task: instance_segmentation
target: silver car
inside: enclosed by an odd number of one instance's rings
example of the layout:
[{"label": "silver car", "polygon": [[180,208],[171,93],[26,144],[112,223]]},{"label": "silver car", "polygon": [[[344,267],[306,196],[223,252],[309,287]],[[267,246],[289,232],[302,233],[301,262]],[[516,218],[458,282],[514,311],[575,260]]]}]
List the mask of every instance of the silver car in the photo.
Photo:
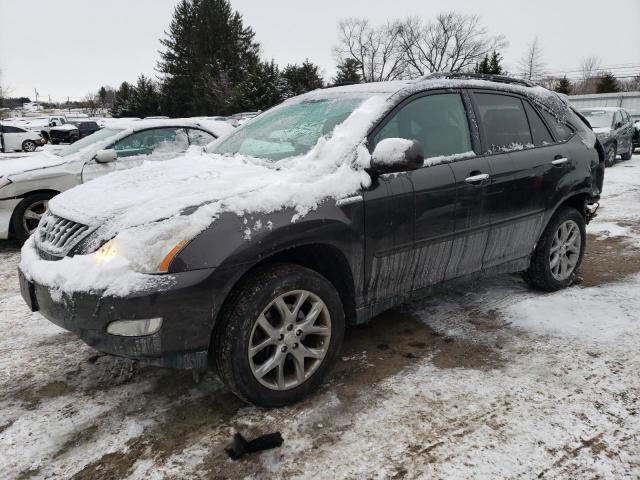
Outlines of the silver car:
[{"label": "silver car", "polygon": [[180,120],[170,120],[114,121],[105,128],[54,153],[48,151],[29,157],[0,160],[0,239],[14,237],[22,241],[26,240],[37,227],[50,199],[59,193],[108,173],[141,165],[145,161],[160,161],[174,158],[183,153],[192,145],[204,146],[234,129],[227,122],[215,122]]}]

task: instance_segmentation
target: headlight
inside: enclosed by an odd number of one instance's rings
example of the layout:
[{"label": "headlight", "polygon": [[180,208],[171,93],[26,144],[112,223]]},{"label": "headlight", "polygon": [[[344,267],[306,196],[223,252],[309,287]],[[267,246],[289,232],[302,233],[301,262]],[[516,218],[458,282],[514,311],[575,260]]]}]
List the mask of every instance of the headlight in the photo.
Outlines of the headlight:
[{"label": "headlight", "polygon": [[[161,261],[150,264],[139,258],[128,258],[127,250],[116,237],[106,243],[94,253],[97,265],[103,265],[124,257],[129,261],[134,271],[147,274],[162,273],[168,273],[171,262],[175,257],[184,247],[188,242],[185,240],[181,240],[171,248],[168,252],[160,255]],[[145,255],[144,249],[135,249],[138,255]]]}]

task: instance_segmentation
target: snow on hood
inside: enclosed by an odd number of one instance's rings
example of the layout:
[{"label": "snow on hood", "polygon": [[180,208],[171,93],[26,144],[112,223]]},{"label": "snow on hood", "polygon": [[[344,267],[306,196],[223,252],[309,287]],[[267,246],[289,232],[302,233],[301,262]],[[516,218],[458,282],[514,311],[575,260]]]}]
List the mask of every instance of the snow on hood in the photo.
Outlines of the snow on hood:
[{"label": "snow on hood", "polygon": [[51,130],[60,131],[66,131],[77,130],[78,128],[76,125],[68,123],[60,125],[53,127],[51,127]]},{"label": "snow on hood", "polygon": [[593,128],[594,133],[599,134],[608,134],[613,130],[609,127],[595,127],[597,128]]},{"label": "snow on hood", "polygon": [[[47,262],[38,258],[31,239],[24,246],[21,266],[27,277],[65,291],[86,290],[100,290],[122,295],[157,277],[136,272],[153,272],[167,253],[181,241],[188,241],[212,224],[222,212],[232,212],[238,215],[275,212],[285,208],[295,209],[294,221],[314,209],[325,199],[343,197],[369,185],[371,180],[364,169],[370,164],[370,156],[363,141],[371,126],[389,107],[385,97],[374,96],[367,100],[333,131],[331,138],[322,138],[306,155],[283,159],[276,162],[236,155],[228,156],[206,154],[192,150],[182,157],[159,164],[150,162],[130,170],[117,172],[68,190],[50,201],[49,208],[53,214],[81,223],[99,227],[101,237],[118,247],[117,261],[102,263],[97,260],[99,253],[80,255],[57,262]],[[187,215],[181,214],[189,207],[196,208]],[[87,261],[95,267],[87,269]]]},{"label": "snow on hood", "polygon": [[46,151],[29,157],[23,157],[4,160],[0,160],[0,178],[7,178],[13,175],[19,174],[34,170],[57,166],[64,163],[68,160],[60,157]]}]

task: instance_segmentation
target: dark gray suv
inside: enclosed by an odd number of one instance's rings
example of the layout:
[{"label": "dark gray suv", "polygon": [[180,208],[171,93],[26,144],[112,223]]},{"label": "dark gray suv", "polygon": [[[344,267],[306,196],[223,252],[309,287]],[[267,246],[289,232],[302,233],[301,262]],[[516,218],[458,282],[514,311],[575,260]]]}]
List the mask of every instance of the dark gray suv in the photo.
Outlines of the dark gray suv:
[{"label": "dark gray suv", "polygon": [[614,107],[605,107],[597,108],[592,108],[581,109],[580,113],[588,120],[601,143],[606,153],[606,166],[611,166],[615,163],[616,157],[619,154],[623,160],[630,160],[632,156],[634,148],[633,144],[634,130],[634,126],[632,118],[625,109]]},{"label": "dark gray suv", "polygon": [[604,152],[585,120],[554,93],[525,82],[502,77],[433,76],[414,81],[347,86],[316,91],[289,100],[251,120],[200,154],[112,174],[54,197],[35,235],[24,245],[19,277],[23,298],[31,308],[99,350],[160,365],[199,370],[212,367],[237,396],[262,406],[282,406],[302,399],[320,385],[340,350],[346,326],[365,322],[389,308],[423,296],[452,281],[508,272],[521,272],[532,287],[551,292],[571,285],[580,267],[586,244],[585,226],[594,213],[603,186]]}]

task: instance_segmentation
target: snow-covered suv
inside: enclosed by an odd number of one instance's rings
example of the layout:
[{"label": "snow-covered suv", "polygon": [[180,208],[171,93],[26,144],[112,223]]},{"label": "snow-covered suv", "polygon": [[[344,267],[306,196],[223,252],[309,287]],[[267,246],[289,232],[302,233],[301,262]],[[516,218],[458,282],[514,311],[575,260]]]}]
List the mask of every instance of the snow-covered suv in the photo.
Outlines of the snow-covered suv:
[{"label": "snow-covered suv", "polygon": [[71,190],[53,199],[36,233],[23,247],[20,274],[21,292],[28,306],[101,351],[167,366],[200,370],[213,366],[230,389],[245,400],[267,407],[297,402],[319,386],[340,349],[346,324],[358,324],[389,308],[421,296],[450,281],[506,272],[523,272],[533,287],[553,291],[573,283],[586,247],[585,225],[591,218],[602,187],[605,156],[590,127],[558,95],[525,82],[499,77],[483,79],[429,77],[414,81],[347,86],[316,91],[289,100],[245,123],[230,135],[207,148],[209,155],[187,155],[178,159],[119,172]]},{"label": "snow-covered suv", "polygon": [[195,122],[188,120],[153,120],[130,122],[112,122],[110,126],[82,139],[63,149],[52,152],[46,151],[34,156],[0,161],[0,239],[6,239],[11,235],[23,241],[34,231],[47,207],[49,200],[59,193],[95,178],[116,171],[131,168],[150,160],[157,161],[171,159],[182,154],[192,145],[203,146],[234,129],[225,122]]}]

